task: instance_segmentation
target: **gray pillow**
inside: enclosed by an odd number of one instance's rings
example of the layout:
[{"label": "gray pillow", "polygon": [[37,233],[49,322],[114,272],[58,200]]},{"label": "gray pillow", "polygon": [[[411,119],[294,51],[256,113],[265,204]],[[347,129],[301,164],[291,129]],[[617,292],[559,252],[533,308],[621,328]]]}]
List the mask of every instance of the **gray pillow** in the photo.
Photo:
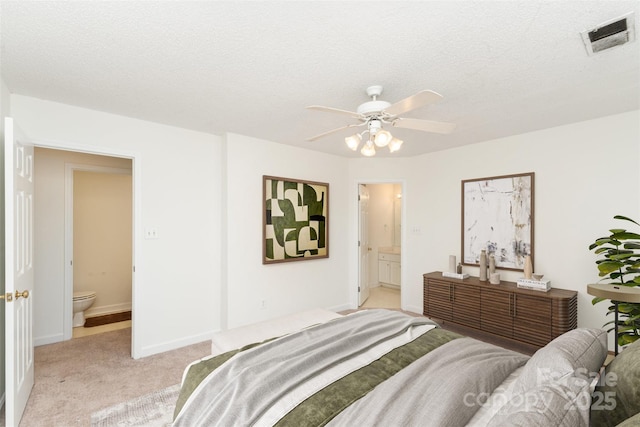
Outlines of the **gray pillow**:
[{"label": "gray pillow", "polygon": [[512,397],[489,422],[488,426],[565,426],[569,427],[582,426],[586,427],[589,423],[589,411],[591,402],[590,387],[591,380],[598,372],[607,355],[607,335],[604,330],[581,328],[566,332],[535,353],[523,368],[521,373],[514,383]]},{"label": "gray pillow", "polygon": [[506,426],[513,427],[533,427],[546,426],[587,427],[589,423],[590,390],[588,381],[584,380],[570,381],[565,380],[557,383],[542,385],[512,397],[487,424],[488,427]]},{"label": "gray pillow", "polygon": [[640,412],[640,339],[634,343],[629,345],[607,366],[604,377],[600,381],[593,394],[593,402],[591,410],[592,426],[615,426]]},{"label": "gray pillow", "polygon": [[538,350],[525,365],[521,374],[514,384],[514,394],[519,394],[538,387],[559,382],[568,377],[576,377],[588,380],[596,375],[603,363],[607,355],[607,332],[601,329],[578,328],[567,332],[556,338],[544,347]]}]

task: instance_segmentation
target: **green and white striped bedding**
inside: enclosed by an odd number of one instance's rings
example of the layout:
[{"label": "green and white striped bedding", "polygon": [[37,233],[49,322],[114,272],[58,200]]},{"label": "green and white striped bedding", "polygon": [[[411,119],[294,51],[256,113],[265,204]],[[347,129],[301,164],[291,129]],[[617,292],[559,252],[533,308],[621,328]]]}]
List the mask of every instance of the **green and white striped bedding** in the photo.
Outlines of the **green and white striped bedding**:
[{"label": "green and white striped bedding", "polygon": [[[176,408],[174,426],[228,426],[270,425],[288,426],[357,425],[465,425],[481,405],[481,400],[472,397],[489,395],[511,372],[525,363],[529,357],[444,330],[428,319],[386,310],[369,310],[359,312],[292,334],[223,354],[192,365],[185,376]],[[467,395],[467,405],[462,399]]]}]

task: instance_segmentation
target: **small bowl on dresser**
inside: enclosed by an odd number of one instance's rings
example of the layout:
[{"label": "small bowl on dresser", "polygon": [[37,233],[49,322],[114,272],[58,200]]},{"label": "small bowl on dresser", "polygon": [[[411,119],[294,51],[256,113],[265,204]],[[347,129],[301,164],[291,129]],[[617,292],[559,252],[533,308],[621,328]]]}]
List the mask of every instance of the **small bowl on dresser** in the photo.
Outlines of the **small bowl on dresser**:
[{"label": "small bowl on dresser", "polygon": [[542,279],[544,276],[544,274],[532,274],[532,276],[534,280],[538,281],[542,280]]}]

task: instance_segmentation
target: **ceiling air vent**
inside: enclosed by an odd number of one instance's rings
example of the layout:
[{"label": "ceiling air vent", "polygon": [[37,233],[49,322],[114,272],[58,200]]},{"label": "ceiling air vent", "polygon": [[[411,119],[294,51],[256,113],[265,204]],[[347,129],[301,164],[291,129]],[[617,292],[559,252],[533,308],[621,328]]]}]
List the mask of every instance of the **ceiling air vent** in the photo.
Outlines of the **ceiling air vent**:
[{"label": "ceiling air vent", "polygon": [[635,40],[634,15],[633,12],[621,17],[605,22],[590,30],[583,31],[581,35],[586,47],[588,56],[616,46],[622,45]]}]

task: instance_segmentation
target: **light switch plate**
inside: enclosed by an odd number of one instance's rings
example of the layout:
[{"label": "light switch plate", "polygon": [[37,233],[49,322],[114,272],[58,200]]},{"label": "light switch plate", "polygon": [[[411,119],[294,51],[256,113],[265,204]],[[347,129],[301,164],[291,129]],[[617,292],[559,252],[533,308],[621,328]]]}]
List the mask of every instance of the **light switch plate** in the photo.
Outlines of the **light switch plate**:
[{"label": "light switch plate", "polygon": [[148,227],[150,228],[145,228],[144,234],[144,238],[147,239],[158,239],[159,237],[158,229],[155,227]]}]

